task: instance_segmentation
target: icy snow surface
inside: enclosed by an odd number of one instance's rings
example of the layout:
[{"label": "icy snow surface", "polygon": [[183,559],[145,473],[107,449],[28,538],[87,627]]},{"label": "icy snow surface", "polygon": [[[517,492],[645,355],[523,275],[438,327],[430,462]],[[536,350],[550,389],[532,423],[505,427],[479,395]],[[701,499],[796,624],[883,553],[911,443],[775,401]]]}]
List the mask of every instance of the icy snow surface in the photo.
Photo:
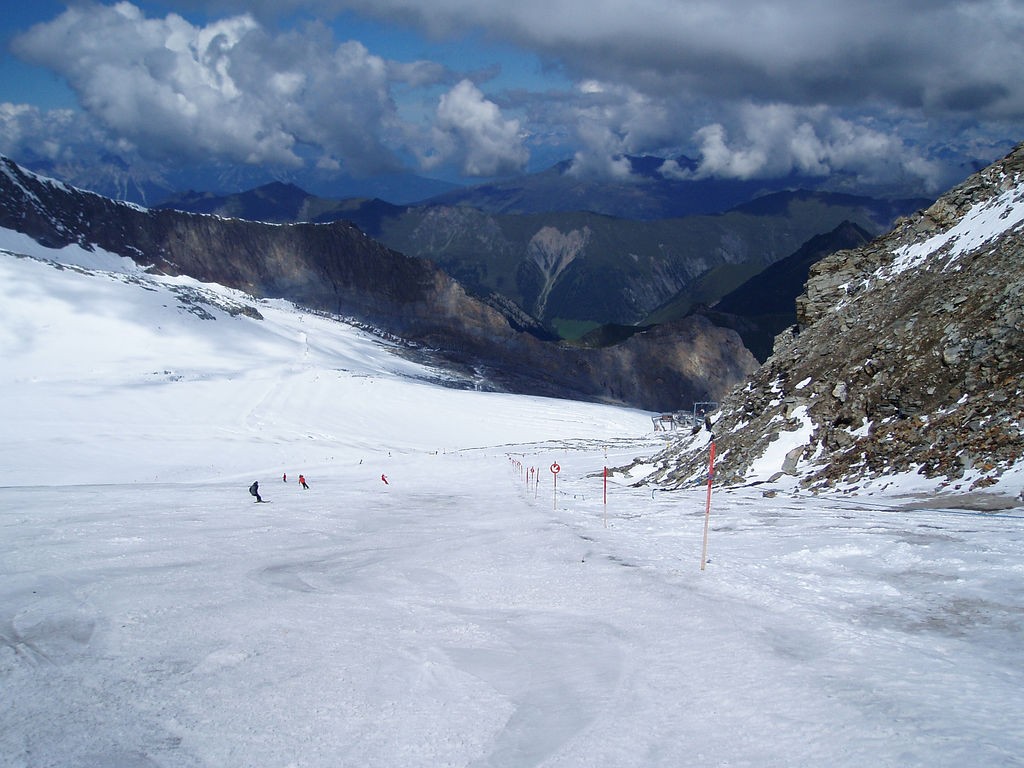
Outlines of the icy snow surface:
[{"label": "icy snow surface", "polygon": [[[659,450],[648,413],[601,406],[442,388],[435,372],[398,357],[392,347],[336,321],[187,280],[157,281],[127,269],[57,268],[43,249],[26,259],[0,252],[0,394],[5,407],[0,456],[0,766],[374,766],[757,766],[1011,766],[1024,756],[1024,537],[1021,508],[985,514],[945,509],[924,498],[910,511],[904,498],[766,498],[753,488],[713,496],[707,569],[699,570],[706,490],[658,492],[630,487],[613,475],[604,505],[602,471]],[[265,320],[226,314],[218,303],[253,302]],[[255,479],[267,504],[255,504],[246,489]]]}]

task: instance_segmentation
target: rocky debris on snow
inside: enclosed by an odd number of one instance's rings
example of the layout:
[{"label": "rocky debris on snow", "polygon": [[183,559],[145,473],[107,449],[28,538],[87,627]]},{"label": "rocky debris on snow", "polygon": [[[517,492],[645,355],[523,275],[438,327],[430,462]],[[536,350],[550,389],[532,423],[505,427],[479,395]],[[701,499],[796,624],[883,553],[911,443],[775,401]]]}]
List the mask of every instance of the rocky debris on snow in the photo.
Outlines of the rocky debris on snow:
[{"label": "rocky debris on snow", "polygon": [[[714,481],[725,485],[793,477],[806,489],[847,488],[874,479],[910,471],[935,480],[939,488],[973,491],[991,487],[1024,456],[1024,152],[1023,143],[1006,157],[955,187],[926,210],[899,221],[893,231],[860,248],[838,252],[814,265],[804,292],[797,300],[798,326],[777,338],[772,355],[747,384],[727,396],[714,426],[719,459]],[[654,469],[644,481],[674,488],[706,478],[708,435],[687,436],[652,460]]]}]

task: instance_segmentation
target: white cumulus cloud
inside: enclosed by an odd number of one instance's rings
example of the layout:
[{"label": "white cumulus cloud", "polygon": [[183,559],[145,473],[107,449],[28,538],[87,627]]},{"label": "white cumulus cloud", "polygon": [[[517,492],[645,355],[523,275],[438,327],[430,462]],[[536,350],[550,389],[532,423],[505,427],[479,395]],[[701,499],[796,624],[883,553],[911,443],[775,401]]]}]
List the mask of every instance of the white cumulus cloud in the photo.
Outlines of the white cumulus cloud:
[{"label": "white cumulus cloud", "polygon": [[173,12],[162,18],[147,18],[139,8],[125,1],[112,5],[74,5],[52,21],[36,25],[13,42],[20,57],[53,70],[66,79],[89,117],[109,134],[143,154],[199,160],[211,156],[223,161],[297,167],[311,154],[320,167],[336,166],[358,174],[398,168],[397,156],[411,133],[401,120],[391,92],[395,83],[425,87],[444,78],[443,68],[430,62],[392,62],[373,54],[358,41],[336,42],[328,28],[316,23],[274,35],[247,13],[196,26]]},{"label": "white cumulus cloud", "polygon": [[265,99],[243,98],[244,93],[237,80],[240,53],[260,35],[258,24],[246,14],[197,28],[175,13],[161,19],[146,19],[137,7],[123,1],[113,6],[88,5],[71,7],[51,22],[37,25],[15,41],[15,50],[28,60],[45,65],[62,75],[77,93],[85,110],[98,122],[144,149],[147,144],[188,156],[206,150],[244,160],[264,160],[283,163],[297,162],[292,150],[295,139],[267,114]]},{"label": "white cumulus cloud", "polygon": [[579,94],[566,116],[573,126],[580,148],[575,152],[570,172],[582,176],[592,175],[605,176],[627,180],[631,173],[631,165],[622,155],[641,153],[647,148],[658,146],[672,139],[676,129],[672,119],[672,106],[664,99],[650,97],[630,87],[590,79],[580,83],[578,89]]},{"label": "white cumulus cloud", "polygon": [[940,179],[940,166],[927,160],[895,134],[863,123],[841,118],[823,107],[802,108],[779,104],[765,105],[748,104],[740,109],[736,124],[739,135],[733,138],[721,123],[709,124],[696,131],[694,138],[699,154],[698,167],[693,171],[668,164],[662,172],[682,178],[706,178],[711,177],[743,179],[777,177],[793,173],[810,176],[825,176],[835,172],[856,173],[864,182],[875,183],[902,177],[916,177],[926,188],[934,189]]},{"label": "white cumulus cloud", "polygon": [[446,159],[456,159],[464,173],[471,176],[493,176],[522,170],[530,156],[523,142],[520,123],[517,119],[506,119],[497,104],[487,99],[477,86],[465,78],[440,97],[437,108],[434,132],[434,154],[428,161],[436,163]]}]

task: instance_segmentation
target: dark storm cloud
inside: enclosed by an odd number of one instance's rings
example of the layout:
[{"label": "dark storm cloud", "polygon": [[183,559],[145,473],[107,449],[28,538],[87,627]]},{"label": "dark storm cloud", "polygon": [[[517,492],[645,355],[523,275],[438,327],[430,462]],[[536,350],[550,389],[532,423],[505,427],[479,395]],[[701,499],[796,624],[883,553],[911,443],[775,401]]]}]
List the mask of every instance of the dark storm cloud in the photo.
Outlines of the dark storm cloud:
[{"label": "dark storm cloud", "polygon": [[[355,9],[384,18],[415,19],[424,28],[440,35],[478,26],[497,38],[509,39],[567,67],[581,77],[609,78],[648,93],[685,89],[690,95],[799,104],[854,105],[882,102],[894,107],[935,111],[980,111],[994,117],[1022,116],[1024,106],[1024,4],[1007,0],[986,0],[922,2],[918,0],[852,0],[842,3],[822,3],[817,0],[735,0],[728,2],[701,0],[524,0],[514,3],[467,0],[435,0],[428,5],[417,0],[338,0],[328,5]],[[975,99],[964,100],[963,93],[975,88]]]}]

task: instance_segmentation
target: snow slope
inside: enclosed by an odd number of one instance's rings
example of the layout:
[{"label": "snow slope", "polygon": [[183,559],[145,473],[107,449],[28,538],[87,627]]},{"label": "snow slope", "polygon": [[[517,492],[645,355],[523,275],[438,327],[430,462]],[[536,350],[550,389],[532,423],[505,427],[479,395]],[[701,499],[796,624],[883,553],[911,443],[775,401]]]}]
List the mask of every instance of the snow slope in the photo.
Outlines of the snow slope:
[{"label": "snow slope", "polygon": [[[865,766],[1012,766],[1023,760],[1024,537],[1021,508],[978,514],[885,495],[867,501],[789,496],[767,499],[749,488],[716,494],[711,507],[710,562],[700,570],[705,491],[651,492],[614,475],[605,501],[602,471],[663,447],[646,412],[445,387],[442,373],[405,360],[393,346],[334,320],[189,280],[157,279],[108,254],[50,251],[0,232],[0,395],[5,405],[0,467],[0,766]],[[268,504],[255,504],[245,489],[256,479]],[[238,313],[248,305],[264,319]]]}]

